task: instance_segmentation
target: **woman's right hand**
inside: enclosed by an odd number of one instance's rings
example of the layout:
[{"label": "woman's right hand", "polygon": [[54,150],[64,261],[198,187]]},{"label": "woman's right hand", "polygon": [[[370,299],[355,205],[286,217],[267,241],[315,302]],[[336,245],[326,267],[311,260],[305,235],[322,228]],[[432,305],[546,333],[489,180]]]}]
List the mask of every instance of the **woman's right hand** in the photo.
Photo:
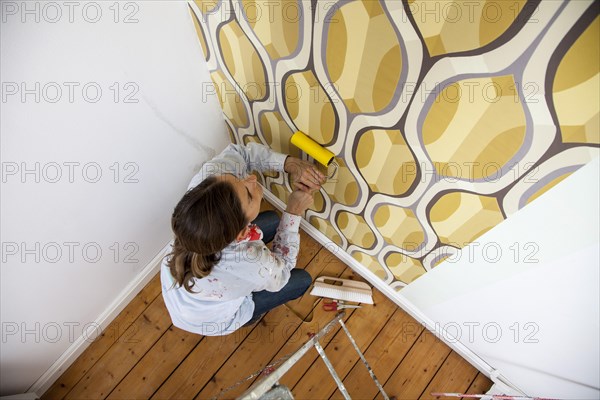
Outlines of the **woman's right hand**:
[{"label": "woman's right hand", "polygon": [[286,208],[286,212],[292,214],[297,215],[301,215],[312,205],[313,201],[313,197],[312,192],[302,191],[304,190],[295,189],[291,194],[288,200],[288,203]]}]

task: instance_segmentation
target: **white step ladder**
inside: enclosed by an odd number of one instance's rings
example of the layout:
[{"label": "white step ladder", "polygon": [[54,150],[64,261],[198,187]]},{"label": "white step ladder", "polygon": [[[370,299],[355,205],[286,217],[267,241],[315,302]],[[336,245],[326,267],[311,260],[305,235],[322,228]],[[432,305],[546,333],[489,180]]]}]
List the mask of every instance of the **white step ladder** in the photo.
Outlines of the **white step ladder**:
[{"label": "white step ladder", "polygon": [[278,384],[279,379],[312,347],[316,349],[336,383],[341,393],[345,399],[351,399],[342,381],[336,372],[318,340],[324,337],[338,322],[349,339],[354,348],[365,365],[371,377],[385,400],[390,400],[376,376],[342,320],[346,312],[339,312],[336,317],[325,326],[297,351],[278,367],[262,380],[254,384],[237,399],[244,400],[293,400],[293,396],[290,390],[286,387]]}]

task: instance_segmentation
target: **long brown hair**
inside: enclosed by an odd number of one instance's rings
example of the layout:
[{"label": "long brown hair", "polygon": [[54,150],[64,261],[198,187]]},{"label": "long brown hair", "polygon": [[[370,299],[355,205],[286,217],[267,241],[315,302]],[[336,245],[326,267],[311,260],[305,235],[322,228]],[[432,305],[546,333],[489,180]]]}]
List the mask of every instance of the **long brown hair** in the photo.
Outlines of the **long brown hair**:
[{"label": "long brown hair", "polygon": [[186,193],[176,206],[173,213],[171,223],[175,237],[172,252],[168,254],[168,265],[176,283],[193,293],[194,278],[202,278],[208,275],[216,263],[220,261],[222,250],[235,239],[248,223],[239,198],[234,188],[230,183],[211,176]]}]

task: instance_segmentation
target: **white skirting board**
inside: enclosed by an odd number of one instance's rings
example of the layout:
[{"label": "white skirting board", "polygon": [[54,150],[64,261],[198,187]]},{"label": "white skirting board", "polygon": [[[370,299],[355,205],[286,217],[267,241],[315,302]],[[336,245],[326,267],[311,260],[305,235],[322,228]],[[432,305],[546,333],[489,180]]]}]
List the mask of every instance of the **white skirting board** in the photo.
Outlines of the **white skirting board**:
[{"label": "white skirting board", "polygon": [[[494,382],[496,388],[507,394],[525,395],[497,371],[493,369],[490,365],[453,337],[448,331],[441,329],[440,325],[435,323],[411,303],[401,296],[396,291],[386,284],[371,271],[366,268],[330,239],[303,218],[300,225],[310,236],[333,253],[338,258],[360,275],[405,311],[447,345]],[[264,196],[266,200],[281,211],[285,209],[286,204],[269,191],[264,189]]]},{"label": "white skirting board", "polygon": [[50,368],[28,389],[27,393],[33,393],[40,396],[47,391],[50,387],[61,375],[83,352],[92,343],[84,338],[94,337],[98,325],[103,332],[108,326],[119,314],[159,271],[162,260],[168,250],[169,244],[167,244],[140,272],[100,316],[95,320],[95,324],[90,324],[91,328],[94,332],[88,334],[87,336],[83,334],[72,343],[68,348]]}]

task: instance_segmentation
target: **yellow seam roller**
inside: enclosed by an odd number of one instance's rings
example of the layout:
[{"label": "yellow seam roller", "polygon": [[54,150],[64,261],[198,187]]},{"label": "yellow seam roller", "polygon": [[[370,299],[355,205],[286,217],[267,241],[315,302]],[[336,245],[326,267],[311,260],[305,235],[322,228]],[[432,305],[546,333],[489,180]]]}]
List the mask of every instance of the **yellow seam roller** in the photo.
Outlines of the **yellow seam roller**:
[{"label": "yellow seam roller", "polygon": [[291,143],[310,156],[324,166],[327,167],[332,164],[335,168],[333,172],[329,178],[333,177],[337,170],[338,165],[334,162],[335,155],[330,151],[323,147],[318,143],[300,131],[296,131],[291,138]]}]

